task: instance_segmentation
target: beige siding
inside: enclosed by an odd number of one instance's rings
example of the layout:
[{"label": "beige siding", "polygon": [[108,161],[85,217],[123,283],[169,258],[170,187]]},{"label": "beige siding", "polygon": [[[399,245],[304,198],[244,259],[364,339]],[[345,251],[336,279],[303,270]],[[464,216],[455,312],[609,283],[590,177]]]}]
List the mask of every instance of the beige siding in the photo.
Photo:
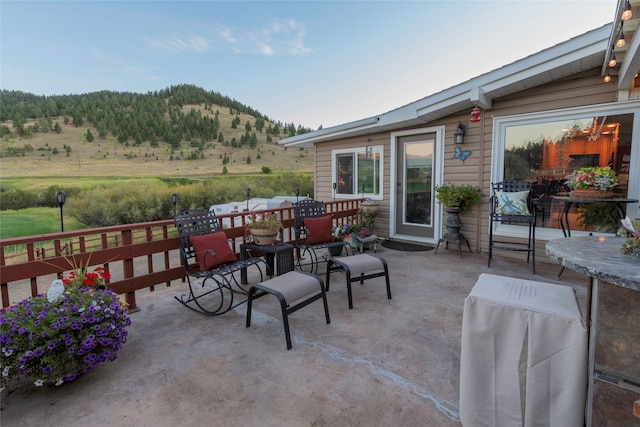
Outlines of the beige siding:
[{"label": "beige siding", "polygon": [[[525,90],[519,93],[494,100],[491,109],[482,111],[480,123],[469,123],[471,109],[427,124],[429,126],[445,126],[444,165],[443,182],[459,185],[477,185],[482,189],[485,203],[460,216],[463,223],[462,233],[469,241],[474,251],[486,253],[488,245],[488,201],[490,192],[492,149],[493,118],[534,112],[613,102],[616,100],[615,85],[602,83],[598,68],[541,86]],[[385,149],[383,201],[380,202],[381,211],[376,221],[376,233],[382,236],[387,236],[389,227],[390,181],[390,133],[381,133],[321,143],[316,146],[316,174],[315,189],[317,199],[328,200],[332,199],[331,150],[340,148],[359,147],[366,145],[366,139],[370,137],[375,141],[369,145],[384,145]],[[463,162],[454,158],[454,149],[453,139],[458,123],[466,123],[467,131],[460,149],[473,151],[471,155]],[[538,240],[538,259],[544,258],[544,246],[546,242]],[[497,256],[510,256],[509,252],[500,251]],[[523,257],[517,253],[512,256]]]},{"label": "beige siding", "polygon": [[[375,220],[375,233],[382,237],[388,237],[389,221],[389,207],[390,157],[391,155],[389,141],[390,137],[390,133],[381,133],[332,141],[320,144],[316,144],[316,149],[315,156],[316,160],[315,189],[316,199],[321,200],[332,200],[333,194],[331,170],[332,166],[331,151],[337,149],[356,148],[368,145],[384,145],[384,155],[383,200],[379,201],[380,211]],[[372,141],[366,142],[369,137]]]}]

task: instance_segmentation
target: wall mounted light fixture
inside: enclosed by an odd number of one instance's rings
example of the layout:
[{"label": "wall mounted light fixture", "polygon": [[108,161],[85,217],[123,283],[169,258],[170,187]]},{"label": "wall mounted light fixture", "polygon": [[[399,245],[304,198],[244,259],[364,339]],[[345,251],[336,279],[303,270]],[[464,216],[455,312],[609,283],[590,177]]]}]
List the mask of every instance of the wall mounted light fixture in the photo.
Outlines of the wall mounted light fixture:
[{"label": "wall mounted light fixture", "polygon": [[463,123],[459,123],[455,131],[454,136],[454,143],[457,144],[463,144],[464,142],[464,136],[466,133],[466,127]]}]

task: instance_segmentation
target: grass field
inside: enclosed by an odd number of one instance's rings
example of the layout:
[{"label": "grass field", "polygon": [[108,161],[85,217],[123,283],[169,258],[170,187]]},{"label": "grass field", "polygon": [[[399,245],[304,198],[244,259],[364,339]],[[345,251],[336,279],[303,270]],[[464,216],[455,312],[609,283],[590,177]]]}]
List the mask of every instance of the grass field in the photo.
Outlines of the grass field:
[{"label": "grass field", "polygon": [[[60,212],[59,208],[31,208],[15,211],[0,211],[0,239],[43,234],[52,233],[61,231]],[[64,217],[64,227],[66,231],[82,229],[86,227],[71,217]]]},{"label": "grass field", "polygon": [[[99,139],[97,129],[90,125],[79,127],[63,122],[63,116],[55,120],[62,128],[62,132],[36,132],[31,138],[24,138],[11,134],[0,138],[0,191],[17,189],[38,193],[53,187],[63,189],[72,187],[85,188],[108,186],[114,189],[146,187],[150,188],[167,187],[190,180],[202,180],[223,174],[223,167],[227,168],[226,177],[254,175],[264,176],[263,167],[269,168],[273,173],[300,172],[312,173],[314,169],[313,149],[286,149],[275,141],[267,142],[266,135],[255,130],[259,143],[252,149],[247,145],[235,148],[228,144],[217,142],[208,143],[201,153],[194,155],[196,149],[187,141],[183,141],[177,150],[172,150],[168,144],[161,143],[156,148],[147,142],[137,145],[132,142],[125,144],[118,143],[113,134]],[[33,208],[16,211],[0,211],[0,238],[6,238],[47,233],[60,231],[59,208]],[[218,111],[222,132],[226,141],[240,138],[245,132],[245,122],[254,123],[255,119],[247,114],[240,114],[242,125],[235,129],[230,125],[236,114],[231,114],[227,108],[214,106],[213,111]],[[69,215],[65,220],[65,231],[84,228]],[[86,142],[83,134],[89,128],[95,137],[93,142]],[[195,108],[210,116],[201,106],[184,106],[185,111]],[[226,155],[230,162],[223,166],[223,159]],[[11,121],[2,123],[13,129]],[[26,127],[34,122],[27,121]],[[20,154],[9,155],[10,151]]]}]

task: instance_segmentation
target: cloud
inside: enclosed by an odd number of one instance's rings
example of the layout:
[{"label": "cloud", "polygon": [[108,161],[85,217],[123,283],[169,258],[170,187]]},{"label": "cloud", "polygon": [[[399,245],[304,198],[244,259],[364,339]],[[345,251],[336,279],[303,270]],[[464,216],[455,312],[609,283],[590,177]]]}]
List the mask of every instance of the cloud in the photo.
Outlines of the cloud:
[{"label": "cloud", "polygon": [[225,26],[221,24],[215,24],[214,26],[214,30],[219,37],[228,42],[232,44],[236,44],[237,40],[233,37],[232,32],[232,30]]},{"label": "cloud", "polygon": [[209,42],[204,38],[192,33],[184,35],[173,33],[163,39],[159,39],[143,38],[143,39],[147,44],[156,49],[168,54],[177,54],[190,51],[193,51],[201,53],[207,51],[209,47]]},{"label": "cloud", "polygon": [[219,23],[214,24],[214,31],[222,45],[228,47],[237,53],[250,54],[255,54],[267,56],[282,55],[304,55],[312,52],[312,49],[306,46],[304,39],[306,34],[306,30],[304,24],[294,19],[287,20],[277,20],[262,29],[241,31],[235,31]]}]

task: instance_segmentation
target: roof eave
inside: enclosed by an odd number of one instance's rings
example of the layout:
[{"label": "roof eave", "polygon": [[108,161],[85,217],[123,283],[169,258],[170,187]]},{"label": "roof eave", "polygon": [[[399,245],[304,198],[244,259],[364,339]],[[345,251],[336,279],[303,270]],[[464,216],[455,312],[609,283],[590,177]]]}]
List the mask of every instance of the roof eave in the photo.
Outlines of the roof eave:
[{"label": "roof eave", "polygon": [[490,108],[493,98],[517,92],[527,88],[542,84],[557,78],[599,66],[605,56],[611,23],[482,75],[419,100],[380,115],[280,140],[279,144],[311,147],[313,144],[350,136],[378,132],[394,130],[412,125],[424,124],[477,105],[486,109]]}]

